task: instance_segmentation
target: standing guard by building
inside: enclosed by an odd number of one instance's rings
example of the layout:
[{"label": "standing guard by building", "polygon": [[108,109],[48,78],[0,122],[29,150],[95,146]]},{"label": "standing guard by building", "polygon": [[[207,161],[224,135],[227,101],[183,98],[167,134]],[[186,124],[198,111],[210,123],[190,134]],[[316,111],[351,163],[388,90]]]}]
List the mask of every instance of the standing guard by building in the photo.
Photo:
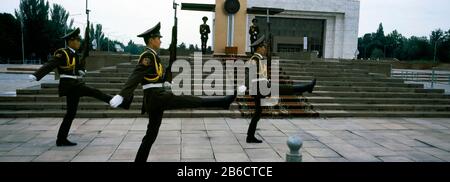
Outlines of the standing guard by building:
[{"label": "standing guard by building", "polygon": [[[253,44],[258,38],[258,36],[260,32],[259,27],[257,25],[257,20],[256,18],[252,20],[252,25],[250,27],[249,31],[251,44]],[[254,54],[255,50],[254,51],[254,47],[251,46],[251,53]]]},{"label": "standing guard by building", "polygon": [[207,46],[207,42],[209,37],[209,35],[211,32],[209,25],[205,23],[209,20],[208,19],[206,16],[202,18],[202,19],[204,23],[201,25],[200,26],[201,42],[202,55],[206,53]]}]

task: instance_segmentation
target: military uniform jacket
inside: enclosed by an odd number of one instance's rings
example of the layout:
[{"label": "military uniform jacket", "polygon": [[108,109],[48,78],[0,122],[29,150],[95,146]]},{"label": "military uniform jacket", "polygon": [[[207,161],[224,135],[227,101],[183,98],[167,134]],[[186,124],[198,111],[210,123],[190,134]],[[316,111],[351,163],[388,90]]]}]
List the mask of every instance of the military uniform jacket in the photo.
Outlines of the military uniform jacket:
[{"label": "military uniform jacket", "polygon": [[[129,77],[123,88],[119,94],[126,100],[130,102],[133,98],[134,94],[133,93],[139,84],[143,85],[155,83],[164,83],[165,80],[164,75],[165,71],[163,66],[162,66],[160,58],[155,51],[147,47],[146,49],[141,55],[138,63],[133,71]],[[144,96],[142,108],[142,114],[143,114],[153,108],[149,106],[156,106],[158,103],[149,104],[156,98],[154,98],[160,96],[165,93],[163,88],[159,89],[148,89],[144,91]]]},{"label": "military uniform jacket", "polygon": [[255,53],[249,60],[251,64],[256,66],[257,70],[257,79],[268,79],[267,68],[267,64],[262,63],[261,61],[264,59],[262,55],[258,53]]},{"label": "military uniform jacket", "polygon": [[[249,59],[251,67],[252,66],[255,66],[257,71],[256,78],[251,78],[254,80],[249,80],[249,72],[246,73],[246,85],[248,89],[250,85],[251,83],[252,85],[252,81],[260,80],[263,79],[268,80],[267,68],[267,64],[262,63],[261,60],[263,60],[263,56],[260,54],[256,53]],[[258,86],[257,84],[256,86]],[[259,91],[258,92],[259,94]]]},{"label": "military uniform jacket", "polygon": [[211,33],[210,28],[207,24],[202,24],[201,26],[200,24],[200,29],[201,39],[208,39],[208,34]]},{"label": "military uniform jacket", "polygon": [[249,30],[250,38],[252,41],[256,41],[258,37],[259,31],[259,27],[255,25],[252,25]]},{"label": "military uniform jacket", "polygon": [[[56,68],[59,74],[62,75],[79,76],[79,70],[86,71],[84,62],[80,61],[79,57],[77,53],[68,48],[64,48],[56,51],[50,60],[45,64],[37,71],[33,74],[39,82],[43,77]],[[61,78],[59,85],[59,96],[66,96],[72,92],[75,91],[78,86],[85,85],[83,81],[77,79]]]}]

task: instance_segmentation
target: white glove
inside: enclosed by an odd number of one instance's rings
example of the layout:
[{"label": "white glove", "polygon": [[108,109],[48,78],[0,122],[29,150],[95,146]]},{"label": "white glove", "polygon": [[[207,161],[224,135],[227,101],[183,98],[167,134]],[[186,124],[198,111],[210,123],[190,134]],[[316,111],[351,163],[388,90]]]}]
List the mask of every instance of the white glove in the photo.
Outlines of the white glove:
[{"label": "white glove", "polygon": [[110,101],[110,106],[113,108],[117,108],[121,103],[122,105],[123,99],[123,97],[119,95],[117,95],[113,97]]},{"label": "white glove", "polygon": [[86,74],[86,72],[82,70],[79,70],[78,72],[81,77],[84,77]]},{"label": "white glove", "polygon": [[245,93],[247,89],[248,88],[244,85],[240,85],[242,86],[239,86],[237,90],[238,90],[238,93]]},{"label": "white glove", "polygon": [[29,82],[32,82],[37,81],[37,78],[33,75],[29,75],[28,78]]},{"label": "white glove", "polygon": [[165,83],[164,81],[163,87],[167,88],[171,88],[172,87],[172,83],[166,81]]}]

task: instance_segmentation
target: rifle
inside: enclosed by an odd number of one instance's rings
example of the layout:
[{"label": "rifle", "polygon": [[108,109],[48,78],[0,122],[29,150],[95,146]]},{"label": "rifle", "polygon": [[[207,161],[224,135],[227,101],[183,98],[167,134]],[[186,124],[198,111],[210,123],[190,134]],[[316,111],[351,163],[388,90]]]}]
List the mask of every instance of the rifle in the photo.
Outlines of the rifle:
[{"label": "rifle", "polygon": [[82,46],[83,48],[82,56],[80,60],[83,65],[85,65],[86,58],[89,57],[89,53],[90,47],[89,45],[90,41],[89,31],[90,31],[89,27],[91,26],[89,26],[90,24],[88,20],[87,25],[85,32],[85,39]]},{"label": "rifle", "polygon": [[273,47],[273,36],[271,30],[271,26],[269,18],[269,9],[267,9],[267,28],[268,36],[266,37],[267,49],[267,71],[268,77],[270,80],[271,76],[271,65],[272,61]]},{"label": "rifle", "polygon": [[173,5],[174,11],[175,9],[174,21],[174,25],[172,29],[172,38],[169,50],[170,52],[169,65],[166,71],[165,77],[164,80],[169,82],[170,84],[172,81],[173,77],[171,69],[174,62],[176,61],[177,57],[177,26],[178,22],[177,15],[177,8],[178,4],[174,0]]}]

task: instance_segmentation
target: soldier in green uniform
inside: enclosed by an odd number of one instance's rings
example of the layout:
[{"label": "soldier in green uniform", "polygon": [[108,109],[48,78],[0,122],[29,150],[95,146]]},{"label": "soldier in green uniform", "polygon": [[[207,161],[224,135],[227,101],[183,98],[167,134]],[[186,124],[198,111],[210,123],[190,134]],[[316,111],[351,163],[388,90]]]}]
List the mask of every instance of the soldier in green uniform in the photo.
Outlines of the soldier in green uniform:
[{"label": "soldier in green uniform", "polygon": [[[252,25],[250,27],[249,31],[251,43],[252,45],[258,38],[258,36],[260,31],[258,26],[257,25],[257,20],[256,18],[252,20]],[[254,50],[255,51],[253,47],[251,47],[251,53],[254,54]]]},{"label": "soldier in green uniform", "polygon": [[156,26],[137,36],[143,38],[147,46],[145,50],[140,56],[138,63],[128,79],[120,93],[111,100],[110,105],[114,108],[126,101],[130,102],[133,97],[133,92],[140,83],[144,91],[144,96],[142,108],[142,114],[148,113],[149,121],[146,133],[143,139],[135,159],[135,162],[146,162],[151,148],[157,137],[162,120],[163,114],[165,110],[206,107],[212,107],[228,109],[230,105],[236,98],[236,94],[228,96],[211,98],[203,98],[191,96],[176,96],[170,91],[165,89],[164,87],[171,84],[166,81],[164,76],[165,70],[156,51],[160,48],[161,41],[160,26],[160,22]]},{"label": "soldier in green uniform", "polygon": [[201,41],[201,45],[202,53],[204,54],[206,53],[207,43],[209,36],[207,36],[211,33],[209,25],[207,24],[206,23],[208,19],[206,16],[202,18],[202,19],[204,23],[201,25],[200,26]]},{"label": "soldier in green uniform", "polygon": [[[257,71],[256,78],[252,80],[251,79],[247,85],[251,84],[255,84],[253,88],[257,88],[257,94],[252,96],[255,102],[255,111],[248,129],[246,141],[248,143],[262,143],[262,141],[256,138],[255,135],[257,124],[260,119],[262,113],[261,102],[262,97],[263,98],[267,96],[260,93],[259,85],[265,82],[270,82],[268,75],[267,65],[260,62],[264,59],[263,55],[267,55],[267,46],[265,42],[265,36],[263,35],[251,45],[255,51],[254,55],[249,59],[251,66],[255,66]],[[312,93],[316,83],[316,78],[310,84],[302,85],[304,84],[284,85],[279,85],[279,95],[300,95],[306,92]],[[248,72],[246,75],[249,76]]]},{"label": "soldier in green uniform", "polygon": [[81,79],[86,73],[85,62],[80,60],[77,51],[80,47],[80,29],[78,28],[61,38],[67,42],[68,47],[57,50],[49,61],[33,74],[28,77],[32,81],[40,81],[43,77],[56,68],[60,75],[59,90],[59,97],[66,96],[67,111],[58,132],[56,144],[58,146],[73,146],[77,143],[70,142],[67,138],[72,122],[76,115],[80,97],[85,96],[93,97],[107,103],[112,99],[113,96],[107,95],[96,89],[88,87]]}]

